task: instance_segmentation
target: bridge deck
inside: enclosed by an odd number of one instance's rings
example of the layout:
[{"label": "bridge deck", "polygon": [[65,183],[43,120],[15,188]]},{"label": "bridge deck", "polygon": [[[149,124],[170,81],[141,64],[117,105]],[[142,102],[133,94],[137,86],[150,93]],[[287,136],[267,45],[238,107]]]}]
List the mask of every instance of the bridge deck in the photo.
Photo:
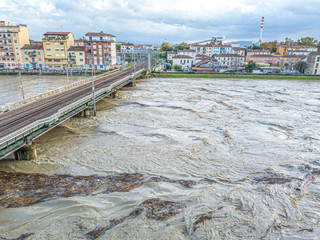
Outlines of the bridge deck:
[{"label": "bridge deck", "polygon": [[[5,137],[39,120],[44,119],[53,115],[57,113],[61,109],[86,97],[92,95],[92,84],[93,83],[89,82],[84,84],[68,90],[34,102],[25,105],[16,109],[0,114],[0,140]],[[114,73],[101,78],[95,81],[95,91],[98,91],[107,87],[129,76],[133,73],[131,68],[126,70],[119,72]],[[142,63],[136,67],[136,71],[138,71],[146,68],[146,63]],[[0,158],[1,160],[1,153]]]}]

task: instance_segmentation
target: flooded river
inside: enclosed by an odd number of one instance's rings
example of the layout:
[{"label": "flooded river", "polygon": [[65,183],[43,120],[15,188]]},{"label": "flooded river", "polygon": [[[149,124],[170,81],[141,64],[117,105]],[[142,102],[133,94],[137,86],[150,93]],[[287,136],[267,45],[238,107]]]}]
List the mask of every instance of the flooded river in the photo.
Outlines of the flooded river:
[{"label": "flooded river", "polygon": [[105,99],[99,102],[97,117],[83,118],[73,118],[36,140],[38,151],[38,159],[33,161],[0,161],[0,224],[0,237],[27,239],[233,239],[320,239],[320,86],[318,81],[238,80],[227,79],[154,79],[139,82],[137,88],[127,88],[119,91],[115,99]]}]

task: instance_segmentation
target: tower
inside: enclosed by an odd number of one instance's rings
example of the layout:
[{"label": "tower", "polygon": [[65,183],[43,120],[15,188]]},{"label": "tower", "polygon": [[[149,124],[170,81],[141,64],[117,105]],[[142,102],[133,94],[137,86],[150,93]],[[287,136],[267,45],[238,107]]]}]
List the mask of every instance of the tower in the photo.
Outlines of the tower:
[{"label": "tower", "polygon": [[264,17],[262,17],[261,26],[260,34],[259,43],[259,47],[261,45],[262,41],[263,32],[264,24]]}]

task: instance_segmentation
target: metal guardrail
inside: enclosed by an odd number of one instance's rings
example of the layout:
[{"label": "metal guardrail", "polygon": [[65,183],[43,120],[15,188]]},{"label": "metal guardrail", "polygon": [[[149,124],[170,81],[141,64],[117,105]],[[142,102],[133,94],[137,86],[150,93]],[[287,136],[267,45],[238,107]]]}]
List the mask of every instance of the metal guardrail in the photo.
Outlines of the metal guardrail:
[{"label": "metal guardrail", "polygon": [[[87,79],[71,84],[56,89],[48,92],[43,93],[21,101],[14,103],[5,105],[0,107],[0,113],[6,112],[19,107],[26,104],[37,101],[38,100],[63,92],[76,87],[87,83],[93,80],[91,79],[93,78],[87,78]],[[95,80],[98,80],[104,77],[104,76],[120,71],[118,70],[119,69],[115,70],[101,74],[95,77]]]},{"label": "metal guardrail", "polygon": [[[13,145],[18,142],[22,142],[22,147],[26,137],[30,137],[30,136],[38,131],[42,128],[46,128],[42,132],[45,132],[58,122],[62,120],[67,119],[70,115],[70,113],[76,112],[72,116],[88,107],[93,100],[91,94],[65,107],[60,109],[54,114],[49,117],[39,120],[1,139],[0,140],[0,151],[6,148],[9,149]],[[111,85],[96,92],[96,99],[99,100],[103,97],[115,91],[130,82],[134,78],[133,74],[126,77],[115,83],[111,84]],[[136,76],[146,70],[143,69],[136,72]],[[98,77],[102,77],[101,75]]]}]

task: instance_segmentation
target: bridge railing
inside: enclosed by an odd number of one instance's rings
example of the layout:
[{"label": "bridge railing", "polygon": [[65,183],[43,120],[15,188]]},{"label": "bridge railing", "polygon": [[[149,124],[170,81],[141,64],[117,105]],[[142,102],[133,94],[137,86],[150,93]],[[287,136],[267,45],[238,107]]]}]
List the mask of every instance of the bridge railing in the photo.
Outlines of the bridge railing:
[{"label": "bridge railing", "polygon": [[[58,88],[54,90],[28,98],[24,100],[19,101],[15,103],[9,104],[3,105],[5,106],[0,106],[0,113],[6,112],[14,109],[26,104],[37,101],[38,100],[63,92],[76,87],[87,83],[93,80],[91,79],[93,78],[86,78],[86,79],[61,87]],[[107,75],[118,72],[119,70],[117,69],[112,71],[104,73],[94,77],[96,81],[106,76]]]}]

